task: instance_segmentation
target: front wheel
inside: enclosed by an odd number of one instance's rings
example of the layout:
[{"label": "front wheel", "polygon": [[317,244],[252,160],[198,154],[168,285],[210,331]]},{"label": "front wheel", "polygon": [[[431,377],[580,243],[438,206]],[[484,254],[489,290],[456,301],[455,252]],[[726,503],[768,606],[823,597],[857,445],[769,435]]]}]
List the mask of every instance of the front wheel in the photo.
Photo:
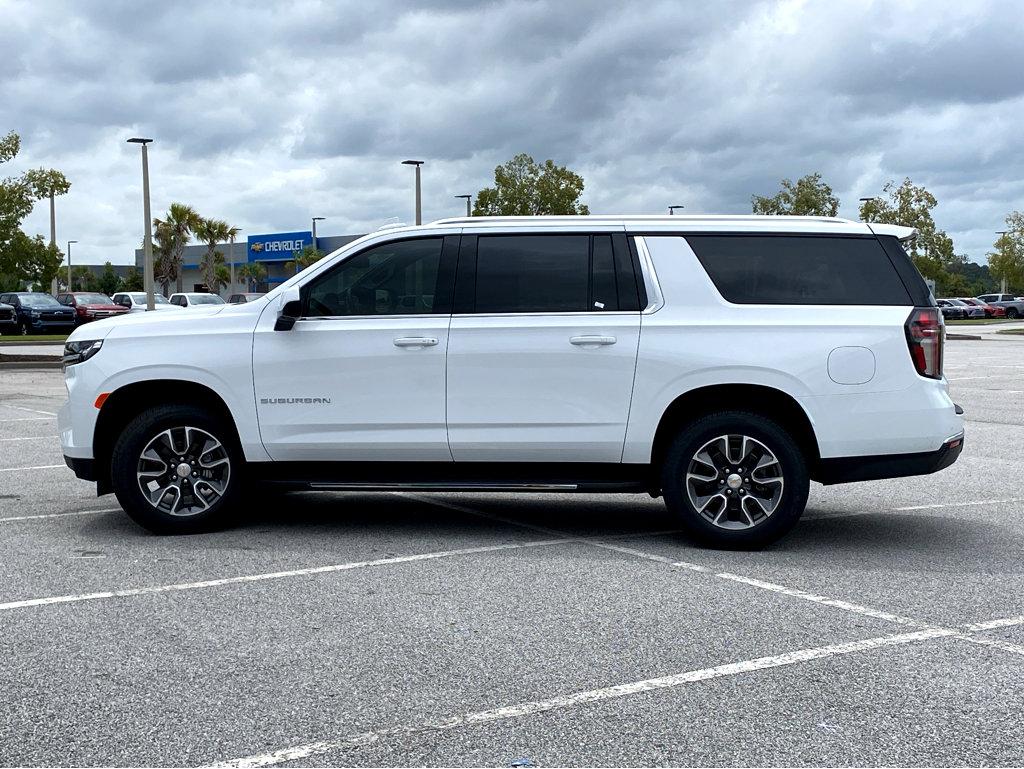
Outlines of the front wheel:
[{"label": "front wheel", "polygon": [[119,503],[132,519],[152,532],[160,534],[181,534],[205,531],[224,526],[234,517],[242,484],[243,460],[232,430],[203,409],[185,405],[166,405],[147,410],[129,422],[116,444],[111,460],[111,474],[114,491]]},{"label": "front wheel", "polygon": [[680,432],[671,446],[662,467],[662,486],[669,511],[675,514],[690,535],[709,545],[731,548],[755,548],[764,546],[784,535],[797,523],[806,505],[809,489],[807,462],[798,444],[788,432],[772,420],[756,414],[740,412],[719,412],[701,418]]}]

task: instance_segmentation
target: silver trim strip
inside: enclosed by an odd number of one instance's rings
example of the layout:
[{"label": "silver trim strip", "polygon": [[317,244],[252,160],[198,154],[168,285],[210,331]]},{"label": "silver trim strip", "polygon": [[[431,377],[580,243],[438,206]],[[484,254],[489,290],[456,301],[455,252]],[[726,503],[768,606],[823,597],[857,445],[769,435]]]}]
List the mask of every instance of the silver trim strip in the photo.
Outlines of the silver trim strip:
[{"label": "silver trim strip", "polygon": [[634,238],[641,264],[645,286],[648,297],[648,306],[642,310],[642,314],[650,315],[661,309],[665,303],[656,272],[643,236],[634,236]]}]

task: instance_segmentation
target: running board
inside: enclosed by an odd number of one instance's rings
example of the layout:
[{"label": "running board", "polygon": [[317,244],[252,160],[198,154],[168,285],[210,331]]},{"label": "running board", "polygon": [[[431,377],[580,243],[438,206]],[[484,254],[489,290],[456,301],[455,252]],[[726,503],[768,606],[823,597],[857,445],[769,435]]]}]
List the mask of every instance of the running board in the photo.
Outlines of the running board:
[{"label": "running board", "polygon": [[356,483],[334,482],[313,482],[308,484],[308,488],[315,490],[354,491],[385,491],[406,490],[455,492],[460,491],[518,492],[527,491],[577,491],[580,484],[516,483],[454,483],[432,482],[408,483]]}]

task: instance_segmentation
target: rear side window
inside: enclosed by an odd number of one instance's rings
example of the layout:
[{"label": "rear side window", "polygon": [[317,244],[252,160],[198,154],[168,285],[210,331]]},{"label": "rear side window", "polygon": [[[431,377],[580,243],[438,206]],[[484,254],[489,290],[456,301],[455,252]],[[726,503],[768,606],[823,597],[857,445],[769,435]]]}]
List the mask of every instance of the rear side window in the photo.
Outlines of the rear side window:
[{"label": "rear side window", "polygon": [[513,236],[479,236],[476,269],[476,313],[584,312],[588,310],[590,243],[589,235],[511,235]]},{"label": "rear side window", "polygon": [[686,239],[723,297],[730,302],[741,304],[781,304],[888,305],[905,306],[914,304],[908,291],[881,244],[872,237],[729,235],[687,235]]}]

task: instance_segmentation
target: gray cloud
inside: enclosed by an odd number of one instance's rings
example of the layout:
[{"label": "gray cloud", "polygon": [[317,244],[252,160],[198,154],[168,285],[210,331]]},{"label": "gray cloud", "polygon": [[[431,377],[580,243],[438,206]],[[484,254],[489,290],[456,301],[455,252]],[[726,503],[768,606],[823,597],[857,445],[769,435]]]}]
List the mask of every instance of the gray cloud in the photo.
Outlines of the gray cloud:
[{"label": "gray cloud", "polygon": [[[587,178],[586,200],[595,212],[659,212],[678,202],[692,212],[748,212],[751,194],[773,193],[781,179],[820,170],[843,200],[842,214],[856,216],[857,197],[878,192],[885,181],[909,176],[937,194],[937,222],[954,236],[958,248],[981,262],[1006,212],[1024,206],[1024,162],[1018,143],[1024,116],[1024,18],[1015,2],[810,2],[739,0],[703,4],[670,2],[380,2],[98,2],[0,1],[0,131],[15,129],[24,137],[18,168],[45,165],[64,169],[75,186],[59,204],[59,239],[77,238],[76,254],[90,261],[127,261],[141,234],[138,151],[123,140],[136,132],[152,135],[153,210],[179,199],[252,232],[306,228],[311,214],[328,216],[325,233],[364,231],[392,218],[412,219],[411,172],[396,162],[412,155],[429,161],[424,171],[425,217],[459,214],[462,203],[451,197],[489,184],[494,167],[519,150],[572,165]],[[37,209],[26,226],[45,233],[48,214]]]}]

